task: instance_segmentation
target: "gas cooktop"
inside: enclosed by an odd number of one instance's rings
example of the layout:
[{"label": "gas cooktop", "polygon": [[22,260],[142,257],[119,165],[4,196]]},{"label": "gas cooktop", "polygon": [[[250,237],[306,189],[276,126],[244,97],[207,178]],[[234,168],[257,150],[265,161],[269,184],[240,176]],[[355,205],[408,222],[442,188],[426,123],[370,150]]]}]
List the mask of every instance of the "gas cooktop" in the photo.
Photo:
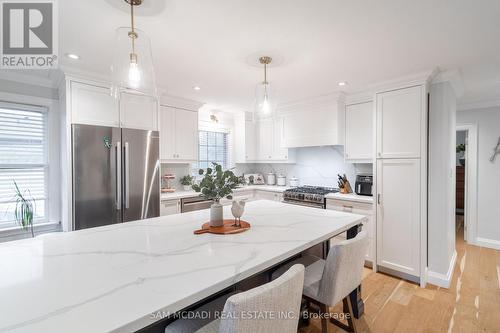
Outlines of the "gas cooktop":
[{"label": "gas cooktop", "polygon": [[311,206],[322,208],[324,208],[325,204],[325,195],[331,193],[336,193],[340,191],[335,188],[322,187],[314,186],[302,186],[300,187],[294,188],[284,191],[283,196],[285,202],[293,203]]}]

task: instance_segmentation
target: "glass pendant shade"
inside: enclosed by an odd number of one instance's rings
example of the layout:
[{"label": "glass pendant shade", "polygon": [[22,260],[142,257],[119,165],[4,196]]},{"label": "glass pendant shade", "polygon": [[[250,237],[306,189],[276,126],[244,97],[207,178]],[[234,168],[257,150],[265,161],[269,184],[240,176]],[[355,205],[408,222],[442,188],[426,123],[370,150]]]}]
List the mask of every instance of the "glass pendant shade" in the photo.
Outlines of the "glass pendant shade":
[{"label": "glass pendant shade", "polygon": [[113,60],[111,67],[112,84],[111,91],[112,95],[116,98],[120,98],[120,93],[124,91],[156,97],[157,97],[157,91],[153,65],[150,39],[142,30],[135,29],[135,38],[130,37],[131,28],[127,27],[121,27],[116,30]]},{"label": "glass pendant shade", "polygon": [[256,88],[256,97],[254,115],[254,119],[259,118],[264,118],[274,116],[275,108],[274,100],[274,96],[272,88],[269,82],[263,82],[258,84]]}]

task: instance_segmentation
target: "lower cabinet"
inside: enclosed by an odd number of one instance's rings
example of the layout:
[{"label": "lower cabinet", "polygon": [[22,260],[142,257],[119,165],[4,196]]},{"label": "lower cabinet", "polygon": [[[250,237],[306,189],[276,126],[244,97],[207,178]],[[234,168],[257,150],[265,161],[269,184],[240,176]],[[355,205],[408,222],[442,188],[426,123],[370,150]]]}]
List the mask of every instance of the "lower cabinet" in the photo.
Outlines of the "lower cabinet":
[{"label": "lower cabinet", "polygon": [[261,190],[256,190],[255,193],[255,199],[258,200],[268,200],[281,202],[283,197],[282,193],[265,191]]},{"label": "lower cabinet", "polygon": [[172,199],[170,200],[162,200],[160,204],[160,216],[164,216],[176,214],[180,213],[180,200],[176,199]]},{"label": "lower cabinet", "polygon": [[421,205],[420,180],[420,159],[385,159],[377,161],[377,265],[417,277],[420,276]]},{"label": "lower cabinet", "polygon": [[233,200],[240,201],[240,200],[244,200],[247,202],[254,200],[254,192],[253,190],[249,190],[247,191],[238,191],[233,193],[233,198],[231,199],[223,199],[221,200],[221,204],[225,206],[227,205],[231,205]]},{"label": "lower cabinet", "polygon": [[[375,259],[375,253],[376,249],[375,244],[375,221],[373,208],[373,204],[369,203],[362,203],[350,201],[331,199],[327,199],[326,204],[326,208],[330,210],[334,210],[363,215],[367,217],[367,221],[363,225],[363,229],[367,230],[368,234],[369,244],[365,259],[367,262],[374,263]],[[346,239],[346,233],[337,236],[330,241],[332,245]]]}]

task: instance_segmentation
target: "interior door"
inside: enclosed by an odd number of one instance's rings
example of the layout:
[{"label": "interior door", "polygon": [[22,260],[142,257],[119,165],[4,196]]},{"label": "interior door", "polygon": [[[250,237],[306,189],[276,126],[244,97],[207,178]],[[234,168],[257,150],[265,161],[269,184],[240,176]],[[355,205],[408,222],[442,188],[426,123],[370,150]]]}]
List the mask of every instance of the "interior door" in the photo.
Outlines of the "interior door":
[{"label": "interior door", "polygon": [[420,172],[420,159],[386,159],[377,161],[377,264],[401,272],[416,276],[420,276]]},{"label": "interior door", "polygon": [[117,180],[117,171],[119,174],[120,158],[120,146],[121,130],[118,128],[87,125],[72,125],[73,191],[73,229],[76,230],[112,224],[121,222],[120,184]]},{"label": "interior door", "polygon": [[160,208],[159,163],[159,135],[157,131],[149,131],[130,129],[122,129],[122,152],[123,216],[123,222],[132,221],[159,216]]}]

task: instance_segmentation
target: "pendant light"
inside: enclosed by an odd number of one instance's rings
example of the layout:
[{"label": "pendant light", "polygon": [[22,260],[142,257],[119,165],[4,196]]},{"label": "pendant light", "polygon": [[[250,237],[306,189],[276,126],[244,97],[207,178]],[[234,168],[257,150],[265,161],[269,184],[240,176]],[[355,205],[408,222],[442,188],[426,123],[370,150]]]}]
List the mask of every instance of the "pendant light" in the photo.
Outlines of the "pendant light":
[{"label": "pendant light", "polygon": [[120,98],[120,93],[124,91],[156,97],[157,92],[152,57],[150,40],[144,32],[135,28],[134,15],[134,7],[141,5],[144,0],[124,0],[130,7],[131,23],[131,27],[121,27],[116,30],[113,61],[111,68],[112,84],[111,93],[116,98]]},{"label": "pendant light", "polygon": [[274,103],[273,105],[271,86],[267,79],[267,66],[272,62],[272,58],[268,56],[263,56],[259,58],[260,65],[261,63],[264,67],[264,81],[258,84],[256,90],[256,99],[254,115],[254,120],[259,117],[266,117],[273,116],[274,110]]}]

